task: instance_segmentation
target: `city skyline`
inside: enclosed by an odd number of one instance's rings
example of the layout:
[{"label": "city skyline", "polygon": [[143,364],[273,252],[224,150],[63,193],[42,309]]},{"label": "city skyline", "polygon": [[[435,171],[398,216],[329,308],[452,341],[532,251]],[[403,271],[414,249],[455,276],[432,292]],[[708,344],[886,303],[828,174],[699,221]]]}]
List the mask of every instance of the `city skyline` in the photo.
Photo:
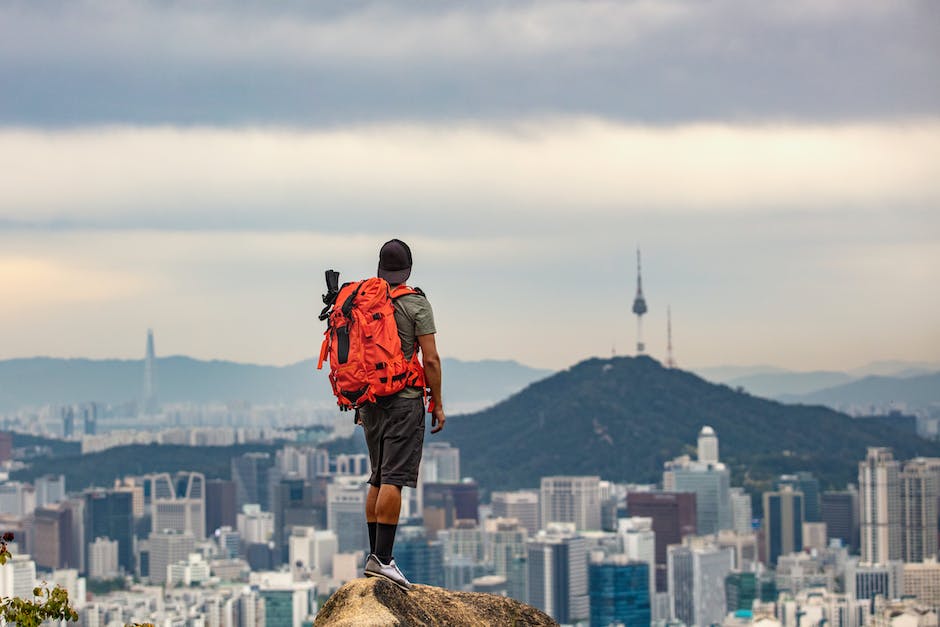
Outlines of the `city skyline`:
[{"label": "city skyline", "polygon": [[84,0],[66,5],[22,3],[0,7],[0,79],[16,97],[0,102],[0,190],[0,357],[138,357],[140,329],[157,328],[162,353],[267,364],[290,364],[314,356],[323,328],[315,322],[324,269],[335,268],[347,279],[373,275],[379,246],[397,236],[415,251],[414,283],[428,291],[436,310],[441,354],[469,360],[495,357],[558,370],[591,355],[633,354],[634,248],[643,248],[646,352],[664,361],[669,305],[677,366],[768,363],[796,370],[844,369],[883,359],[934,361],[939,353],[940,169],[940,105],[933,12],[929,2],[863,3],[773,2],[756,7],[744,1],[481,3],[458,8],[360,3],[331,8],[225,1],[196,6],[138,0],[115,6]]}]

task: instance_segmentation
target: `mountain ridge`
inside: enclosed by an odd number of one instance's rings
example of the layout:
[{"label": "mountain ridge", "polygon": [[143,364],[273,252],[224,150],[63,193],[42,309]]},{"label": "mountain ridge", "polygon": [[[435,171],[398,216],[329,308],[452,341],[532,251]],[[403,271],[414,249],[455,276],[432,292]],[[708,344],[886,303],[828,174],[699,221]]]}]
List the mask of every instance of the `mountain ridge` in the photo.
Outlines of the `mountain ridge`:
[{"label": "mountain ridge", "polygon": [[[332,406],[334,402],[325,370],[318,372],[312,359],[281,366],[270,366],[218,360],[201,360],[186,356],[177,355],[156,358],[155,375],[158,400],[162,402],[206,402],[247,401],[259,403],[310,401]],[[93,401],[111,403],[120,403],[139,398],[143,385],[144,360],[34,357],[0,361],[0,411],[16,409],[20,407]],[[494,403],[534,380],[545,376],[552,371],[527,366],[511,360],[466,361],[452,358],[444,358],[445,397],[456,404],[484,406]]]},{"label": "mountain ridge", "polygon": [[587,360],[530,385],[491,408],[448,421],[446,439],[461,449],[463,474],[474,477],[486,488],[497,485],[502,489],[537,487],[540,476],[595,474],[614,481],[653,482],[660,480],[663,463],[693,448],[701,426],[711,425],[719,435],[722,460],[730,466],[736,483],[755,490],[766,488],[777,474],[802,470],[814,471],[826,487],[842,487],[853,478],[868,446],[893,446],[899,459],[927,454],[940,456],[940,443],[924,440],[889,422],[858,420],[823,406],[789,405],[709,382],[690,372],[665,367],[646,356]]}]

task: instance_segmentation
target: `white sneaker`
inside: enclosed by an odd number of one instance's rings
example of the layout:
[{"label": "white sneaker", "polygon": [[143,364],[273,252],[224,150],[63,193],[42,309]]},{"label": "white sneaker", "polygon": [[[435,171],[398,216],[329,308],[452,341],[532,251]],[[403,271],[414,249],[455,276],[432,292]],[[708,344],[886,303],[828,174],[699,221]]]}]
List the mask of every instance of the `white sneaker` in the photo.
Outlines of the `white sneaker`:
[{"label": "white sneaker", "polygon": [[401,572],[393,558],[388,565],[383,564],[374,554],[370,554],[364,569],[364,573],[366,577],[377,577],[382,578],[393,583],[403,590],[408,591],[411,589],[412,585]]}]

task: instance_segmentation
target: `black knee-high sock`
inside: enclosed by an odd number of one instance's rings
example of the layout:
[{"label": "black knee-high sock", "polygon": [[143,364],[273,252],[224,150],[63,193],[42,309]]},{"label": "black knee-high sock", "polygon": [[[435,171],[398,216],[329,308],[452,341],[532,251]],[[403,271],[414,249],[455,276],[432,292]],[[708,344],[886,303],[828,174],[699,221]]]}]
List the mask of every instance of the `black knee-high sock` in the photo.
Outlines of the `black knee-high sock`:
[{"label": "black knee-high sock", "polygon": [[383,564],[389,564],[392,559],[394,542],[397,529],[397,524],[391,524],[377,523],[375,554]]},{"label": "black knee-high sock", "polygon": [[370,554],[375,554],[376,548],[377,522],[367,522],[369,538],[370,550]]}]

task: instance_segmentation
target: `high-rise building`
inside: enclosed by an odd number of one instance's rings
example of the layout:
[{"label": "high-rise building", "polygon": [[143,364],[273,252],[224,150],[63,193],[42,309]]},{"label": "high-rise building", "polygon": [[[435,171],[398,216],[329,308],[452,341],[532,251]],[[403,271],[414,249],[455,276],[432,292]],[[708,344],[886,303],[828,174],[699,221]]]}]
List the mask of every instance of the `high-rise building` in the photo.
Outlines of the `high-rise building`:
[{"label": "high-rise building", "polygon": [[844,584],[846,593],[853,600],[872,599],[879,595],[892,599],[900,598],[904,594],[903,583],[904,564],[900,561],[894,560],[876,564],[859,562],[853,558],[846,563]]},{"label": "high-rise building", "polygon": [[265,511],[272,511],[273,505],[273,486],[280,480],[280,474],[275,465],[275,460],[270,454],[257,452],[247,453],[231,459],[231,475],[236,487],[236,504],[239,511],[247,504],[257,504]]},{"label": "high-rise building", "polygon": [[810,472],[802,471],[794,474],[780,475],[775,484],[775,489],[779,491],[785,486],[790,486],[792,490],[803,494],[804,516],[805,522],[822,522],[819,482]]},{"label": "high-rise building", "polygon": [[667,546],[681,543],[684,537],[696,534],[696,495],[691,493],[647,492],[630,492],[627,496],[627,509],[630,517],[647,517],[652,519],[652,528],[655,534],[657,571],[656,576],[656,590],[664,593],[667,589]]},{"label": "high-rise building", "polygon": [[527,597],[528,603],[545,612],[561,624],[572,623],[590,618],[589,608],[587,544],[585,538],[576,535],[574,523],[555,524],[549,523],[546,528],[527,542]]},{"label": "high-rise building", "polygon": [[32,591],[36,584],[36,564],[26,553],[12,556],[5,564],[0,565],[0,598],[18,597],[24,599],[33,599]]},{"label": "high-rise building", "polygon": [[13,442],[13,434],[9,432],[0,431],[0,463],[12,460]]},{"label": "high-rise building", "polygon": [[467,558],[474,564],[482,564],[486,558],[485,545],[486,541],[484,530],[476,525],[473,520],[464,520],[453,528],[438,531],[436,537],[442,544],[444,555],[445,564],[449,563],[458,558]]},{"label": "high-rise building", "polygon": [[133,545],[133,506],[131,493],[114,490],[93,490],[85,493],[84,521],[85,537],[84,541],[86,546],[99,537],[108,538],[118,542],[118,559],[119,567],[129,574],[135,572]]},{"label": "high-rise building", "polygon": [[419,526],[403,526],[398,528],[394,549],[395,562],[412,583],[417,583],[440,587],[444,585],[444,576],[443,547],[441,542],[436,540],[430,540],[427,536],[424,528]]},{"label": "high-rise building", "polygon": [[484,529],[486,536],[484,547],[486,552],[485,561],[493,566],[494,574],[505,577],[507,594],[511,598],[526,602],[526,548],[527,530],[514,518],[489,518],[484,521]]},{"label": "high-rise building", "polygon": [[716,464],[719,463],[719,444],[717,436],[713,428],[709,426],[703,426],[698,436],[697,447],[697,457],[699,462]]},{"label": "high-rise building", "polygon": [[621,552],[633,562],[641,562],[648,564],[649,587],[650,600],[656,591],[656,546],[655,533],[653,529],[653,519],[648,517],[633,517],[618,519],[617,533]]},{"label": "high-rise building", "polygon": [[663,479],[664,491],[685,492],[696,493],[697,530],[699,534],[715,534],[720,530],[733,528],[730,492],[730,471],[723,463],[715,462],[692,461],[686,455],[665,464]]},{"label": "high-rise building", "polygon": [[34,514],[34,546],[33,557],[38,568],[52,570],[77,567],[72,561],[74,554],[72,546],[71,510],[63,504],[50,504],[43,507],[38,507]]},{"label": "high-rise building", "polygon": [[493,492],[491,498],[491,508],[493,516],[499,518],[515,518],[526,531],[528,535],[534,535],[541,527],[539,518],[540,514],[539,497],[539,492],[534,490],[519,490],[521,491]]},{"label": "high-rise building", "polygon": [[149,579],[152,584],[164,584],[167,580],[167,570],[168,566],[187,559],[189,554],[193,552],[195,547],[195,541],[193,535],[189,532],[182,532],[178,530],[166,529],[167,530],[156,531],[150,534],[149,539],[150,550],[149,557]]},{"label": "high-rise building", "polygon": [[433,442],[424,447],[420,469],[422,483],[456,483],[461,480],[460,471],[460,456],[459,449],[446,442]]},{"label": "high-rise building", "polygon": [[423,488],[423,508],[422,513],[426,530],[430,537],[434,537],[438,531],[454,527],[459,520],[478,522],[479,494],[478,485],[470,480],[459,483],[424,483]]},{"label": "high-rise building", "polygon": [[732,571],[734,556],[731,548],[722,548],[703,542],[687,542],[683,545],[674,545],[669,547],[667,556],[669,589],[673,617],[692,627],[706,627],[713,624],[721,624],[726,614],[726,601],[725,581],[728,574]]},{"label": "high-rise building", "polygon": [[541,523],[544,527],[553,522],[574,523],[577,530],[601,530],[601,519],[600,477],[596,476],[554,476],[541,478],[540,502],[541,506]]},{"label": "high-rise building", "polygon": [[244,507],[242,512],[236,516],[237,531],[246,544],[265,544],[274,540],[274,513],[261,511],[259,505],[253,504]]},{"label": "high-rise building", "polygon": [[916,459],[906,462],[900,475],[901,485],[901,497],[902,559],[906,562],[920,562],[928,558],[936,558],[938,549],[938,498],[940,498],[940,475],[925,459]]},{"label": "high-rise building", "polygon": [[605,626],[614,624],[631,625],[648,625],[652,623],[649,566],[646,562],[635,562],[623,555],[613,555],[598,561],[591,561],[589,569],[590,619],[591,625]]},{"label": "high-rise building", "polygon": [[83,428],[83,433],[86,435],[97,435],[98,406],[95,402],[82,404],[80,410],[82,416]]},{"label": "high-rise building", "polygon": [[[293,526],[303,526],[322,527],[326,516],[324,511],[326,503],[316,498],[316,490],[313,484],[300,477],[283,478],[277,485],[274,494],[274,530],[275,558],[278,563],[285,563],[288,558],[288,540]],[[360,527],[364,526],[360,520]]]},{"label": "high-rise building", "polygon": [[155,360],[154,339],[152,330],[148,328],[147,333],[146,351],[144,365],[142,408],[142,413],[147,414],[153,414],[157,411]]},{"label": "high-rise building", "polygon": [[99,537],[88,545],[88,577],[94,579],[112,579],[118,577],[119,573],[118,558],[118,545],[117,541]]},{"label": "high-rise building", "polygon": [[854,489],[843,491],[830,491],[822,493],[821,504],[821,512],[823,521],[826,525],[828,540],[838,539],[853,552],[857,551],[859,544],[859,526],[858,521],[859,503],[858,492]]},{"label": "high-rise building", "polygon": [[62,420],[63,434],[63,438],[67,440],[72,438],[74,433],[75,416],[75,412],[73,407],[71,405],[60,408],[60,416]]},{"label": "high-rise building", "polygon": [[369,538],[364,516],[367,495],[369,486],[361,481],[337,481],[327,487],[327,527],[336,534],[338,541],[338,552],[346,553],[369,550]]},{"label": "high-rise building", "polygon": [[226,526],[234,528],[236,524],[237,508],[235,484],[231,481],[216,479],[206,481],[206,532],[210,534],[216,530]]},{"label": "high-rise building", "polygon": [[179,472],[172,476],[168,473],[162,473],[145,476],[144,494],[149,495],[152,520],[151,531],[162,531],[168,529],[184,532],[188,531],[198,542],[206,538],[205,476],[200,472]]},{"label": "high-rise building", "polygon": [[36,507],[42,507],[51,504],[63,501],[66,497],[66,484],[64,475],[46,475],[35,479],[34,484],[36,499]]},{"label": "high-rise building", "polygon": [[338,545],[336,534],[330,530],[317,530],[311,527],[294,526],[289,539],[289,564],[292,569],[296,569],[301,572],[308,571],[319,577],[330,577],[333,573],[333,561]]},{"label": "high-rise building", "polygon": [[780,491],[774,492],[765,492],[763,496],[765,556],[769,564],[776,565],[778,557],[803,550],[803,539],[802,535],[804,519],[804,511],[803,507],[804,495],[800,492],[796,492],[788,485],[784,485]]},{"label": "high-rise building", "polygon": [[735,532],[742,534],[753,532],[752,521],[753,516],[751,495],[742,488],[733,486],[730,490],[730,499],[732,515],[732,527]]},{"label": "high-rise building", "polygon": [[882,564],[902,558],[903,551],[902,538],[901,485],[899,463],[894,460],[891,450],[886,448],[869,447],[866,459],[859,464],[860,530],[862,563]]},{"label": "high-rise building", "polygon": [[36,497],[34,488],[30,485],[17,481],[8,481],[0,485],[0,512],[17,517],[24,517],[29,515],[35,510],[36,504]]}]

